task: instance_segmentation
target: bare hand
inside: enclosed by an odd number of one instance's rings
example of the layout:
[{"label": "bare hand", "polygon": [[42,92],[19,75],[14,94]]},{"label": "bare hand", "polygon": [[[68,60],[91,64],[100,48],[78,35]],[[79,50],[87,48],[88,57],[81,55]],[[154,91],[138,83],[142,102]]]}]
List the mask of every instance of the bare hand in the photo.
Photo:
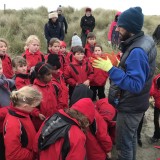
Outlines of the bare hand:
[{"label": "bare hand", "polygon": [[111,152],[108,152],[107,154],[107,158],[110,159],[111,159],[112,155],[111,157]]},{"label": "bare hand", "polygon": [[83,84],[87,86],[89,86],[90,82],[89,80],[86,80]]},{"label": "bare hand", "polygon": [[42,121],[45,120],[46,117],[42,114],[39,114],[40,121],[41,119]]}]

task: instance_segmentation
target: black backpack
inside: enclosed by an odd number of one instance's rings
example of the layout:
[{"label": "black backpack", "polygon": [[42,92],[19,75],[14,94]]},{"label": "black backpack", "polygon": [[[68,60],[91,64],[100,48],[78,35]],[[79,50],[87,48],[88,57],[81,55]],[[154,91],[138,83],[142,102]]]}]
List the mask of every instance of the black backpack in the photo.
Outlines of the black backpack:
[{"label": "black backpack", "polygon": [[78,126],[74,121],[63,115],[58,112],[57,112],[46,121],[43,127],[40,135],[38,140],[38,144],[39,150],[43,150],[47,149],[50,145],[55,143],[58,139],[63,138],[64,138],[64,140],[61,152],[62,154],[62,159],[65,160],[66,157],[70,149],[70,145],[69,141],[68,132],[73,124]]}]

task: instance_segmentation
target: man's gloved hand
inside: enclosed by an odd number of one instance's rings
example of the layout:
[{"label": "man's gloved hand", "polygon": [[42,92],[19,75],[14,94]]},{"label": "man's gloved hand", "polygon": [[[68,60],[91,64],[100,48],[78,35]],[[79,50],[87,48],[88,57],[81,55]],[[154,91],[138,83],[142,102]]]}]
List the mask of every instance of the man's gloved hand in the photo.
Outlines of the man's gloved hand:
[{"label": "man's gloved hand", "polygon": [[108,72],[113,66],[109,58],[107,56],[107,60],[100,58],[94,60],[92,64],[93,67],[101,69]]},{"label": "man's gloved hand", "polygon": [[86,33],[87,35],[90,31],[91,30],[86,30],[85,34]]}]

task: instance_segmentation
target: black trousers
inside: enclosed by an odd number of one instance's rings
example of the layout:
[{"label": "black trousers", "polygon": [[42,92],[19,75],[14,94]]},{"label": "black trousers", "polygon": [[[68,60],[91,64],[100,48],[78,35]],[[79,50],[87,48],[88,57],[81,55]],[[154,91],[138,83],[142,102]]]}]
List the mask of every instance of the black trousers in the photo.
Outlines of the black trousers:
[{"label": "black trousers", "polygon": [[157,139],[160,139],[160,132],[159,119],[160,113],[160,109],[159,109],[156,107],[154,107],[154,126],[155,128],[153,137]]},{"label": "black trousers", "polygon": [[[90,86],[90,88],[93,92],[93,96],[92,100],[95,101],[97,96],[97,94],[98,94],[98,98],[101,99],[106,97],[104,91],[105,91],[105,87],[103,86]],[[98,93],[97,93],[97,92],[98,92]]]},{"label": "black trousers", "polygon": [[0,160],[5,160],[5,151],[4,142],[3,135],[4,134],[0,133]]}]

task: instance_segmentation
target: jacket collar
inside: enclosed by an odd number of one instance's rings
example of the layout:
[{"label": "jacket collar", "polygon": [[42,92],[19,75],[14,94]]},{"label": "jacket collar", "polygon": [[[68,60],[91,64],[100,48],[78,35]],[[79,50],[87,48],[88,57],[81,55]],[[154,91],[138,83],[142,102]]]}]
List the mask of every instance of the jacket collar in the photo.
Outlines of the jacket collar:
[{"label": "jacket collar", "polygon": [[141,32],[137,34],[132,36],[125,41],[121,42],[120,46],[119,47],[119,48],[122,52],[123,54],[131,44],[137,40],[137,38],[141,37],[145,34],[144,33],[142,30]]}]

